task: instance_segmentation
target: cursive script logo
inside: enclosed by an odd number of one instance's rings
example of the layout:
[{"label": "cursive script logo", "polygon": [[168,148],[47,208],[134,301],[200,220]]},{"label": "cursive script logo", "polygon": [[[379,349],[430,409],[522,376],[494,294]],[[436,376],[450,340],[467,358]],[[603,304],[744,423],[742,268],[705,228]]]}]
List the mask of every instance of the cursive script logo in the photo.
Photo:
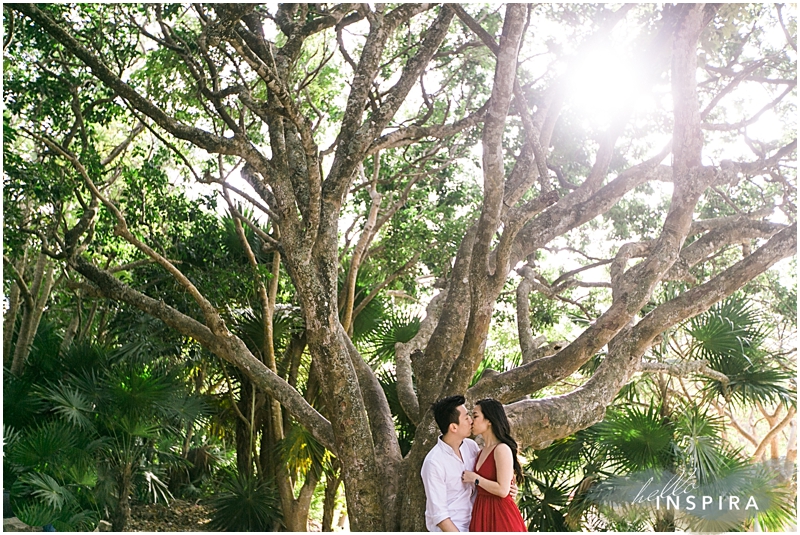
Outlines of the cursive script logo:
[{"label": "cursive script logo", "polygon": [[687,476],[684,474],[676,474],[661,488],[656,488],[648,489],[653,482],[654,478],[650,477],[633,500],[633,504],[648,502],[657,502],[664,500],[668,497],[679,497],[683,494],[688,494],[698,487],[693,480],[696,470]]}]

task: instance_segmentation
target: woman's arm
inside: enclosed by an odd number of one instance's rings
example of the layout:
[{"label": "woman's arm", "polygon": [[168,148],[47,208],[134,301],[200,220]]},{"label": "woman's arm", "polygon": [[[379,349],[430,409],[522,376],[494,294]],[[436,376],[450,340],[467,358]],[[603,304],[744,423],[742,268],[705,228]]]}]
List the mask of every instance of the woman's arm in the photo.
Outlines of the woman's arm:
[{"label": "woman's arm", "polygon": [[479,480],[479,486],[490,493],[503,498],[509,494],[513,477],[513,464],[512,453],[510,447],[503,443],[499,443],[494,450],[494,456],[498,481],[492,481],[480,476],[474,472],[468,471],[464,472],[462,476],[462,481],[466,483],[474,484],[475,480]]}]

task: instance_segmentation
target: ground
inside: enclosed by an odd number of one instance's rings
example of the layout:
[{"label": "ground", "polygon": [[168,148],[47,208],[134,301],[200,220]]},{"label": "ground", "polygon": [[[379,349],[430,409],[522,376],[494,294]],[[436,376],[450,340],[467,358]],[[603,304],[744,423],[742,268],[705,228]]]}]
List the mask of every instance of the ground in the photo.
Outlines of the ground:
[{"label": "ground", "polygon": [[[131,519],[127,531],[134,532],[195,532],[210,531],[206,526],[209,520],[210,509],[206,506],[191,501],[172,499],[167,507],[165,503],[149,504],[132,504]],[[309,524],[309,531],[322,531],[319,523],[312,520]]]},{"label": "ground", "polygon": [[142,532],[193,532],[208,531],[206,525],[209,520],[209,507],[197,504],[193,501],[173,499],[168,506],[163,503],[151,504],[132,504],[131,520],[127,531]]}]

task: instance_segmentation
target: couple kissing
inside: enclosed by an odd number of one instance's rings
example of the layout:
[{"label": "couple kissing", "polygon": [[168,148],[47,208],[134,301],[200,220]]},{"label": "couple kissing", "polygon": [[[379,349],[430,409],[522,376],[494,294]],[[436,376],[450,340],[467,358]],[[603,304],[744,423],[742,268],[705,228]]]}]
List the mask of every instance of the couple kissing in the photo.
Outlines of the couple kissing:
[{"label": "couple kissing", "polygon": [[[442,434],[426,457],[421,470],[426,496],[426,525],[429,531],[523,532],[527,530],[514,499],[517,490],[515,479],[521,481],[523,475],[517,457],[518,445],[510,435],[510,426],[502,404],[494,399],[486,399],[476,402],[472,412],[466,408],[464,396],[449,396],[432,404],[434,418]],[[469,437],[482,436],[483,449]]]}]

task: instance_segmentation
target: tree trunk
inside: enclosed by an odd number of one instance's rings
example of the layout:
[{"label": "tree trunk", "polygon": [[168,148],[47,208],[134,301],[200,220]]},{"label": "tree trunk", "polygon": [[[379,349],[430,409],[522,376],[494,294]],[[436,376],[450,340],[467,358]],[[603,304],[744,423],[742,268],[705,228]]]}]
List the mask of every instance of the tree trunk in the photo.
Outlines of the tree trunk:
[{"label": "tree trunk", "polygon": [[[60,346],[59,350],[59,354],[63,355],[65,351],[67,351],[75,337],[76,334],[79,327],[79,316],[76,312],[73,316],[65,331],[64,337]],[[77,305],[80,306],[80,301]]]},{"label": "tree trunk", "polygon": [[[253,477],[252,441],[251,437],[253,421],[243,421],[242,418],[236,418],[236,440],[237,470],[239,474],[249,477]],[[239,399],[237,403],[239,409],[239,413],[250,419],[252,400],[252,388],[251,383],[244,378],[241,382]]]},{"label": "tree trunk", "polygon": [[16,319],[20,304],[20,290],[19,285],[13,281],[10,284],[10,288],[8,300],[9,302],[8,308],[5,313],[3,324],[3,365],[10,365],[11,361],[11,348],[12,340],[16,324]]},{"label": "tree trunk", "polygon": [[[341,463],[349,513],[353,520],[352,529],[356,531],[385,531],[384,507],[370,418],[367,412],[359,379],[347,345],[346,336],[340,323],[337,303],[338,295],[337,264],[337,225],[334,219],[324,236],[318,238],[313,262],[287,254],[286,262],[300,298],[304,315],[308,347],[323,380],[321,387],[333,428],[337,455]],[[282,232],[282,238],[287,241],[292,239],[288,232]],[[391,440],[396,441],[393,428]]]},{"label": "tree trunk", "polygon": [[117,479],[118,487],[118,497],[117,508],[112,521],[112,527],[115,532],[121,532],[125,531],[130,520],[131,512],[130,501],[130,497],[132,482],[132,467],[129,465],[124,465]]},{"label": "tree trunk", "polygon": [[336,500],[339,486],[341,482],[338,469],[336,473],[326,472],[326,481],[324,502],[323,507],[322,532],[332,532],[333,523],[336,505]]},{"label": "tree trunk", "polygon": [[[21,290],[18,282],[15,280],[10,283],[9,296],[9,306],[5,313],[3,324],[3,363],[10,366],[12,359],[11,351],[13,336],[15,329],[17,316],[21,303]],[[26,247],[22,257],[17,262],[15,266],[17,273],[24,277],[25,266],[27,263],[28,251]]]},{"label": "tree trunk", "polygon": [[53,284],[54,266],[44,253],[40,253],[38,258],[30,291],[35,301],[33,309],[26,308],[16,345],[10,371],[13,375],[20,376],[23,371],[46,304]]},{"label": "tree trunk", "polygon": [[312,468],[306,475],[306,479],[296,499],[292,501],[291,506],[288,512],[284,511],[284,524],[287,531],[300,532],[308,531],[308,519],[310,506],[314,491],[319,482],[321,473]]}]

